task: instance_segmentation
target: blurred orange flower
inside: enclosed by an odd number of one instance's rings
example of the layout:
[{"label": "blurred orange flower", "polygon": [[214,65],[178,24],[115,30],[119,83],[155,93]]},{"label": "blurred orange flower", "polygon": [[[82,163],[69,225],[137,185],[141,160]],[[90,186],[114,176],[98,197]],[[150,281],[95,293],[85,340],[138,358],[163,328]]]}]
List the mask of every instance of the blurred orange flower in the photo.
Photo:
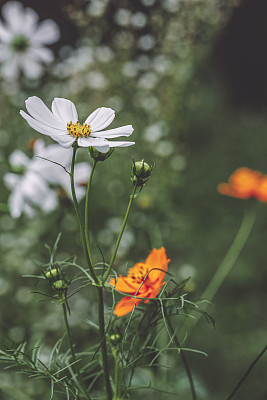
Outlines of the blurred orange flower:
[{"label": "blurred orange flower", "polygon": [[218,185],[218,191],[222,194],[238,198],[246,199],[251,198],[255,198],[260,201],[267,202],[267,175],[263,175],[261,172],[252,170],[245,167],[237,169],[229,178],[229,183],[222,183]]},{"label": "blurred orange flower", "polygon": [[127,276],[120,275],[118,279],[112,278],[109,283],[117,290],[135,297],[126,296],[119,301],[114,310],[114,314],[119,317],[123,316],[132,311],[142,300],[143,297],[147,299],[143,302],[147,303],[150,300],[146,298],[155,298],[159,294],[161,287],[167,282],[163,282],[168,266],[170,259],[167,258],[166,252],[164,246],[159,249],[153,249],[147,258],[145,262],[140,262],[134,265],[134,267],[130,268]]}]

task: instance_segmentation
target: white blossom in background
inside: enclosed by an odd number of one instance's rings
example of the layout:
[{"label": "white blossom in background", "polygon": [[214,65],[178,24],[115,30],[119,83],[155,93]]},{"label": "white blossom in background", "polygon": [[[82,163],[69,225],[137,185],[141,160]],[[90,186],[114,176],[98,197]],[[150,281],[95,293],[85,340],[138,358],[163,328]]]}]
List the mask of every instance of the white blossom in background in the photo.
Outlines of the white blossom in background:
[{"label": "white blossom in background", "polygon": [[124,136],[130,136],[133,131],[132,125],[128,125],[104,131],[102,130],[111,124],[115,117],[115,111],[110,108],[102,107],[97,109],[92,113],[88,117],[83,124],[79,123],[77,111],[75,105],[69,100],[62,98],[55,98],[52,103],[52,112],[48,109],[41,99],[35,96],[28,98],[25,103],[27,111],[30,115],[21,110],[20,113],[32,128],[41,133],[49,136],[60,144],[63,148],[70,148],[76,140],[79,147],[93,147],[97,150],[104,153],[113,147],[126,147],[134,144],[134,142],[120,141],[112,141],[106,140]]},{"label": "white blossom in background", "polygon": [[21,72],[29,79],[37,79],[43,74],[43,65],[51,63],[54,58],[53,52],[45,46],[55,43],[59,39],[60,35],[59,29],[56,23],[48,18],[40,23],[38,14],[32,8],[24,8],[21,3],[14,1],[8,1],[2,8],[2,15],[3,19],[0,22],[0,54],[1,72],[4,78],[9,80],[16,79]]},{"label": "white blossom in background", "polygon": [[[72,149],[64,149],[60,146],[56,144],[46,146],[40,138],[34,142],[33,149],[33,158],[28,158],[21,150],[15,150],[10,156],[9,161],[12,167],[17,173],[9,172],[4,177],[4,181],[7,187],[11,192],[8,203],[12,218],[18,218],[24,213],[29,217],[33,217],[38,209],[45,213],[49,213],[57,208],[59,204],[59,200],[56,189],[61,188],[71,199],[70,179],[69,175],[64,168],[69,172],[72,156]],[[74,181],[77,198],[80,201],[84,196],[86,191],[86,187],[90,174],[91,168],[86,162],[76,163],[75,170]]]}]

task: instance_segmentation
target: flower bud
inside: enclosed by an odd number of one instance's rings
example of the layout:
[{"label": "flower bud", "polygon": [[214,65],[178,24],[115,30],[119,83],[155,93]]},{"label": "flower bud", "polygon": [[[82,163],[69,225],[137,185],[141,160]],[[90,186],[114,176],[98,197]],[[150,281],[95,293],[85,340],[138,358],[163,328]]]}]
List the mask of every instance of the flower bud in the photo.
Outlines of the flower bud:
[{"label": "flower bud", "polygon": [[121,335],[117,333],[115,334],[111,334],[109,338],[111,342],[115,344],[116,343],[120,343],[121,339]]},{"label": "flower bud", "polygon": [[132,161],[131,170],[131,179],[134,184],[137,182],[137,186],[142,186],[147,182],[150,177],[153,167],[143,161],[137,161],[139,162]]},{"label": "flower bud", "polygon": [[60,291],[64,290],[68,287],[67,283],[63,280],[58,280],[53,283],[53,288],[56,290]]},{"label": "flower bud", "polygon": [[54,268],[49,270],[45,273],[45,277],[50,280],[51,279],[58,278],[60,274],[60,271],[56,268]]},{"label": "flower bud", "polygon": [[88,151],[89,151],[90,156],[96,161],[104,161],[113,153],[114,149],[110,149],[105,153],[100,152],[93,147],[89,147]]}]

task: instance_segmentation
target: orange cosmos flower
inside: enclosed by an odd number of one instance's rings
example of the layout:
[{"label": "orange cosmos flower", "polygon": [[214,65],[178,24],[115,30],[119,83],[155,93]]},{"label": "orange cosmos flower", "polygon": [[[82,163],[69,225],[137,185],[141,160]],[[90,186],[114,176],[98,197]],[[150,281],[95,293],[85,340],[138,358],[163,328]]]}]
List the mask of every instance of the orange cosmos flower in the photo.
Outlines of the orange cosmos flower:
[{"label": "orange cosmos flower", "polygon": [[267,175],[262,175],[262,172],[255,171],[245,167],[243,167],[238,169],[233,173],[229,179],[229,183],[222,183],[218,185],[218,191],[222,194],[238,198],[246,199],[251,198],[255,198],[260,201],[267,202]]},{"label": "orange cosmos flower", "polygon": [[[164,246],[159,249],[153,249],[147,258],[145,262],[139,262],[129,269],[128,275],[124,278],[121,274],[118,279],[112,278],[109,283],[117,290],[121,292],[126,293],[132,296],[136,296],[138,298],[126,296],[119,301],[114,310],[114,314],[120,317],[125,315],[133,310],[135,306],[139,304],[142,300],[142,298],[154,298],[159,294],[161,287],[167,282],[163,282],[168,266],[170,259],[167,258],[166,252]],[[145,299],[146,304],[150,299]]]}]

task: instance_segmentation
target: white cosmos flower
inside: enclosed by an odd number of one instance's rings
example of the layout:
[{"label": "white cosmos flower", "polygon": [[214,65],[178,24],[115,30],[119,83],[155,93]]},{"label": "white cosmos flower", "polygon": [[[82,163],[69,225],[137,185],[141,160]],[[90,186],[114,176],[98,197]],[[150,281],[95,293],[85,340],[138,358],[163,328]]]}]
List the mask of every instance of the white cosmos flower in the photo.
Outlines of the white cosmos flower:
[{"label": "white cosmos flower", "polygon": [[53,52],[45,46],[56,42],[60,36],[59,28],[55,22],[49,19],[39,22],[39,16],[32,8],[24,8],[20,2],[14,1],[8,1],[2,8],[2,15],[5,21],[0,21],[0,62],[2,65],[2,73],[5,78],[10,80],[18,77],[19,73],[23,72],[26,77],[30,79],[35,79],[40,77],[43,71],[43,64],[47,64],[54,60]]},{"label": "white cosmos flower", "polygon": [[[4,177],[4,181],[8,189],[12,190],[8,201],[10,212],[13,218],[19,218],[23,212],[29,217],[34,217],[38,208],[46,214],[56,209],[59,203],[57,192],[56,188],[62,188],[67,195],[71,198],[70,181],[69,176],[62,166],[69,170],[72,157],[72,149],[67,150],[56,144],[45,146],[44,142],[39,139],[34,142],[33,149],[34,158],[28,158],[21,150],[16,150],[10,155],[9,160],[11,165],[14,169],[21,170],[22,174],[12,173],[7,173]],[[80,200],[85,194],[91,168],[86,162],[76,163],[74,181],[77,199]],[[54,164],[55,162],[61,165]]]},{"label": "white cosmos flower", "polygon": [[130,136],[133,131],[132,125],[128,125],[113,129],[103,131],[106,127],[110,125],[115,116],[115,111],[110,108],[102,107],[97,109],[92,113],[88,117],[83,124],[79,123],[77,111],[75,105],[69,100],[62,98],[55,98],[52,103],[52,111],[49,110],[40,98],[34,96],[28,98],[25,103],[28,114],[21,110],[20,113],[32,128],[41,133],[49,136],[60,144],[63,148],[69,148],[77,139],[78,147],[94,147],[99,151],[104,153],[108,151],[110,147],[126,147],[134,144],[134,142],[124,141],[112,141],[106,140],[124,136]]}]

